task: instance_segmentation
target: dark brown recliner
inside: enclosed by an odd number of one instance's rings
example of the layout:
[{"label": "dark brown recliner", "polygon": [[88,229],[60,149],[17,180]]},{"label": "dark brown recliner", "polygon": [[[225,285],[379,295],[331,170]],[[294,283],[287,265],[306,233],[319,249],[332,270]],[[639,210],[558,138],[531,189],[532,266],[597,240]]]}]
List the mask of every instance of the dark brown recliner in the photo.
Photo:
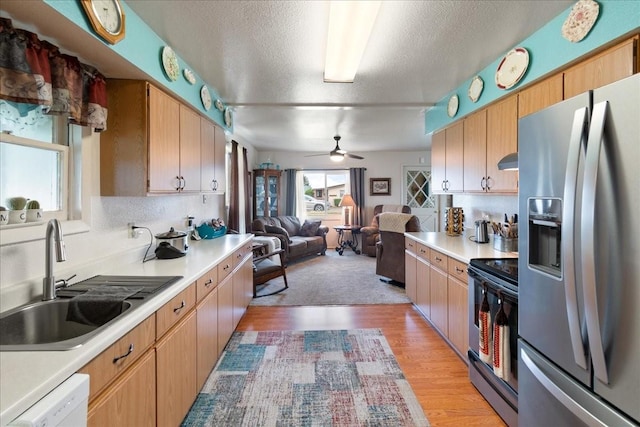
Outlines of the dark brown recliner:
[{"label": "dark brown recliner", "polygon": [[360,231],[362,238],[362,253],[371,257],[376,257],[376,245],[379,240],[379,229],[378,214],[385,212],[396,212],[410,214],[412,209],[406,205],[376,205],[374,209],[372,221],[370,226],[362,227]]},{"label": "dark brown recliner", "polygon": [[382,213],[379,215],[380,233],[380,240],[377,244],[376,274],[388,279],[382,281],[389,281],[395,284],[405,284],[405,232],[415,232],[420,231],[420,222],[417,216],[409,214],[397,213]]}]

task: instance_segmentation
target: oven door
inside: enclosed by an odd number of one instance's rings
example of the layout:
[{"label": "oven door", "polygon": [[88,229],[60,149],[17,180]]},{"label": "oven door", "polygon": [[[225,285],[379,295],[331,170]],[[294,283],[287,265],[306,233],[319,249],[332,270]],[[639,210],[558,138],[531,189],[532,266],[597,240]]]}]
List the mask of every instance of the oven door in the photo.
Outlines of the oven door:
[{"label": "oven door", "polygon": [[[500,283],[500,279],[474,268],[470,266],[468,270],[469,280],[469,342],[470,348],[477,358],[479,357],[479,312],[485,292],[489,306],[491,315],[490,331],[493,331],[494,322],[501,303],[508,320],[509,331],[510,369],[510,379],[506,382],[496,377],[499,382],[506,383],[516,394],[518,389],[517,360],[518,310],[518,294]],[[478,359],[477,363],[484,363],[491,373],[494,368]],[[470,361],[471,366],[477,361]]]}]

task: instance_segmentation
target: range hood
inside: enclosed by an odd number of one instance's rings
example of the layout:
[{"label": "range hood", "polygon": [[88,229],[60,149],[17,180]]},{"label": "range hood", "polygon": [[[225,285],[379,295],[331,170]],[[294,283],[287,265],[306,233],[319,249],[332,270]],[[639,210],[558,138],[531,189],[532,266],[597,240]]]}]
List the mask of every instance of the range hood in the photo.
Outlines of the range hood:
[{"label": "range hood", "polygon": [[512,153],[507,155],[501,159],[498,163],[498,169],[501,170],[518,170],[518,153],[516,152],[517,153]]}]

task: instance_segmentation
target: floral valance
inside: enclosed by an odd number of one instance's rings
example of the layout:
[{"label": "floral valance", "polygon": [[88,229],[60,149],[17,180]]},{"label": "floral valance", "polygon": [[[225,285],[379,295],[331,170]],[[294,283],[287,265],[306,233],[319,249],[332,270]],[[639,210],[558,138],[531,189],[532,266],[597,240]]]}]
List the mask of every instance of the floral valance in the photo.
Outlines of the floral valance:
[{"label": "floral valance", "polygon": [[40,106],[48,114],[67,115],[70,123],[92,127],[97,131],[106,131],[107,117],[106,78],[93,67],[79,62],[77,58],[60,52],[58,47],[44,40],[40,40],[36,34],[23,30],[14,28],[10,19],[0,18],[0,98],[8,102],[20,104],[20,111],[28,111],[30,106]]}]

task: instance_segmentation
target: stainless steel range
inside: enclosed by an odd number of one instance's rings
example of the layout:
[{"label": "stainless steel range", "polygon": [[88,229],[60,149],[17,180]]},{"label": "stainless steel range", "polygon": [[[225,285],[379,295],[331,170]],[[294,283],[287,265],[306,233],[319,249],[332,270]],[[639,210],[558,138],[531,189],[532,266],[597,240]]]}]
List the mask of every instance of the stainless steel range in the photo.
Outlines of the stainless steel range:
[{"label": "stainless steel range", "polygon": [[[518,382],[517,359],[518,309],[518,258],[509,259],[472,259],[468,268],[469,288],[469,373],[471,381],[506,423],[512,427],[518,425]],[[496,324],[500,327],[496,332]]]}]

